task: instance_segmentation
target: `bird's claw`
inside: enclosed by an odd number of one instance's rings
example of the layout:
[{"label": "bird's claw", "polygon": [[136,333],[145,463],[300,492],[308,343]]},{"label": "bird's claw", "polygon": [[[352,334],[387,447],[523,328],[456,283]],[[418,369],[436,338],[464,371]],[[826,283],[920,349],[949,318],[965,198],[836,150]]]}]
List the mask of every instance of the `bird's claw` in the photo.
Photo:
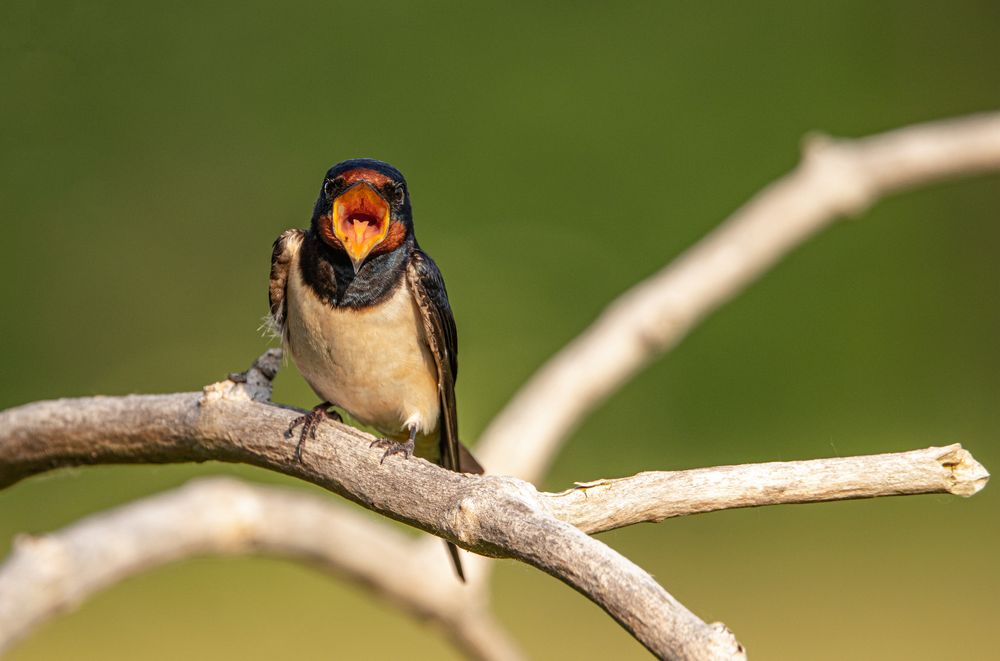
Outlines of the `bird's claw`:
[{"label": "bird's claw", "polygon": [[385,452],[380,460],[380,464],[384,463],[385,459],[391,455],[398,454],[403,454],[406,459],[409,459],[413,454],[415,443],[413,439],[408,440],[402,443],[385,438],[381,438],[374,441],[370,444],[370,448],[385,448]]},{"label": "bird's claw", "polygon": [[307,438],[315,440],[320,422],[324,419],[330,419],[338,422],[342,422],[342,417],[335,411],[328,411],[329,404],[325,403],[315,407],[309,412],[293,420],[289,427],[285,433],[285,438],[290,438],[295,428],[301,425],[302,429],[295,450],[295,460],[301,461],[303,448]]}]

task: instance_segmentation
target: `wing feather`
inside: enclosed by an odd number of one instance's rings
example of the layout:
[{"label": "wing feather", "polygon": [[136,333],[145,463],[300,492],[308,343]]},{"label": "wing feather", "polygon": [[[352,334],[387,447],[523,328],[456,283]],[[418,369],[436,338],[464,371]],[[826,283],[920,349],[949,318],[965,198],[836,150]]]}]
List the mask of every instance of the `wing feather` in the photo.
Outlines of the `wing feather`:
[{"label": "wing feather", "polygon": [[441,465],[451,470],[459,471],[464,467],[470,472],[482,472],[466,450],[463,454],[458,435],[457,414],[455,395],[455,381],[457,377],[457,333],[454,318],[449,303],[442,275],[433,260],[420,250],[416,250],[411,257],[407,270],[408,283],[420,309],[425,332],[438,372],[438,388],[441,416],[439,437]]},{"label": "wing feather", "polygon": [[289,229],[284,232],[275,240],[272,251],[269,290],[269,307],[270,313],[266,323],[274,335],[286,341],[286,326],[287,304],[285,298],[287,283],[291,267],[301,245],[305,232],[300,229]]}]

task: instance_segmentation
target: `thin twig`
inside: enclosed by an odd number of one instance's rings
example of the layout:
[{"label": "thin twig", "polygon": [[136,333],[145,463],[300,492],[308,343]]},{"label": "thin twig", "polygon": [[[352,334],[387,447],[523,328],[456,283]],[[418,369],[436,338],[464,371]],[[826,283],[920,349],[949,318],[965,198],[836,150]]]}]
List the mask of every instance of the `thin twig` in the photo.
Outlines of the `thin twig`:
[{"label": "thin twig", "polygon": [[989,478],[987,470],[958,444],[904,452],[851,457],[724,466],[671,472],[644,472],[630,477],[581,483],[574,488],[558,494],[540,494],[555,516],[590,534],[644,522],[658,522],[668,518],[721,510],[779,504],[817,502],[927,493],[947,493],[968,497],[982,490]]}]

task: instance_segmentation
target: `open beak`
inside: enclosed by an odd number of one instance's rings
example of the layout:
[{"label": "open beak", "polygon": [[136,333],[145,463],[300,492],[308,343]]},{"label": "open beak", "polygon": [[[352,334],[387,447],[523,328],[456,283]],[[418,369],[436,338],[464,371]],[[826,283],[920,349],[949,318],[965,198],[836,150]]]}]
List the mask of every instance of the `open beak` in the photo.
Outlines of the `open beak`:
[{"label": "open beak", "polygon": [[340,195],[334,200],[332,210],[334,234],[343,244],[356,273],[372,250],[386,237],[390,219],[390,206],[367,182],[359,182]]}]

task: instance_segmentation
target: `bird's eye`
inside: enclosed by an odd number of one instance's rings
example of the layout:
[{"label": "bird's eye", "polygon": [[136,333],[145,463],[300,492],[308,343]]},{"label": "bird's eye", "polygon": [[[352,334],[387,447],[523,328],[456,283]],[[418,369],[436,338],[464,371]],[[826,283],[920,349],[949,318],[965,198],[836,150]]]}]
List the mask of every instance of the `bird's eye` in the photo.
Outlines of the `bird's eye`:
[{"label": "bird's eye", "polygon": [[324,194],[329,198],[334,197],[338,189],[342,188],[343,179],[338,178],[334,179],[329,179],[324,182],[323,189]]},{"label": "bird's eye", "polygon": [[402,204],[405,199],[405,189],[402,184],[398,184],[394,186],[392,193],[392,199],[394,203],[398,204]]}]

